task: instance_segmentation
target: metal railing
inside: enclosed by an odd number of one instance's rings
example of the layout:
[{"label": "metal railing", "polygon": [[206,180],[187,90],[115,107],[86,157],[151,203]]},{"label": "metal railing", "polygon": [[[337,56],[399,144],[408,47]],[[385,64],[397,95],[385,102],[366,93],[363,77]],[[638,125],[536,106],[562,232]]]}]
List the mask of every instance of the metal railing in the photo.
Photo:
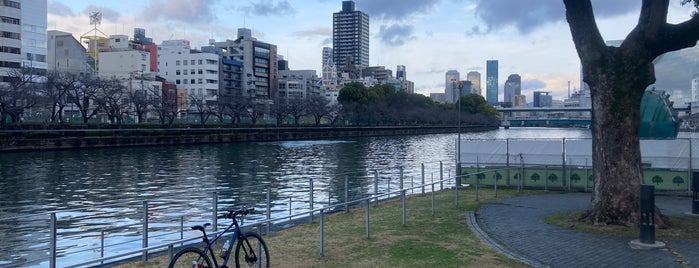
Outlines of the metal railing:
[{"label": "metal railing", "polygon": [[[208,203],[209,208],[193,207],[190,213],[174,213],[166,208],[176,202],[182,203],[187,201],[172,199],[159,199],[114,203],[55,211],[40,215],[30,215],[0,219],[0,226],[8,226],[2,223],[12,220],[45,219],[40,221],[32,220],[36,224],[47,224],[35,235],[41,239],[26,242],[26,246],[34,251],[44,252],[43,247],[49,254],[38,254],[34,259],[29,256],[22,260],[11,260],[9,264],[23,266],[78,267],[107,264],[111,262],[135,258],[147,261],[150,255],[166,252],[171,256],[175,248],[196,240],[200,236],[188,237],[185,226],[207,222],[212,222],[214,234],[219,231],[218,214],[228,208],[250,205],[262,213],[248,216],[245,228],[253,226],[261,233],[267,233],[298,221],[312,220],[332,210],[348,209],[365,201],[377,204],[382,200],[420,193],[425,194],[430,186],[448,187],[455,182],[450,169],[445,173],[443,161],[429,163],[431,167],[422,164],[417,171],[412,171],[416,176],[406,176],[403,166],[392,170],[335,174],[330,177],[308,178],[304,188],[299,190],[300,194],[289,193],[287,197],[275,196],[275,185],[268,184],[232,189],[218,189],[204,193],[204,203]],[[119,212],[122,218],[109,218]]]}]

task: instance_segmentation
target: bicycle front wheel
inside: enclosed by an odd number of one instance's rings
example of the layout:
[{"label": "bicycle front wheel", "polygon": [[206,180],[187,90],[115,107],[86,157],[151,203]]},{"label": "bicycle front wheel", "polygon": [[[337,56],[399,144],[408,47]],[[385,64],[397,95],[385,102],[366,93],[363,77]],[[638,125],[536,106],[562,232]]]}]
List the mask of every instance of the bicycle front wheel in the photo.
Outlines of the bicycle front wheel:
[{"label": "bicycle front wheel", "polygon": [[176,254],[171,261],[168,267],[171,268],[214,268],[211,263],[208,257],[200,249],[193,247],[187,247]]},{"label": "bicycle front wheel", "polygon": [[236,267],[246,267],[269,268],[270,266],[268,248],[261,236],[252,232],[245,233],[245,238],[240,239],[237,244],[235,254],[235,259]]}]

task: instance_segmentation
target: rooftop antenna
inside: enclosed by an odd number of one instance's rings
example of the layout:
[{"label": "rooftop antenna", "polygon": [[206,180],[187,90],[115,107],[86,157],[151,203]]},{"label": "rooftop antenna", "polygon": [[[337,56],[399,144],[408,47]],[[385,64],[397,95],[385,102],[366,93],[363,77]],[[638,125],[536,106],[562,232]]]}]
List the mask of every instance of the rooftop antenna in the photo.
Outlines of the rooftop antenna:
[{"label": "rooftop antenna", "polygon": [[[82,40],[87,40],[88,48],[88,54],[94,59],[93,64],[93,71],[98,74],[98,67],[99,49],[98,49],[100,41],[104,42],[109,39],[105,36],[108,36],[98,29],[97,26],[101,24],[102,17],[102,13],[98,11],[92,11],[89,16],[90,20],[90,24],[93,25],[93,30],[89,31],[81,36],[81,43],[86,42]],[[103,36],[97,36],[98,32]]]}]

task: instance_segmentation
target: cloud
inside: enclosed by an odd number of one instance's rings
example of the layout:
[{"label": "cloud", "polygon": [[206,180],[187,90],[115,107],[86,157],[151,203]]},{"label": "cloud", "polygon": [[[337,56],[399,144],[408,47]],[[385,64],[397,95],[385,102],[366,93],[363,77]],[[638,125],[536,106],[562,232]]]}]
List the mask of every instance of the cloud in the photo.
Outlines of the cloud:
[{"label": "cloud", "polygon": [[373,20],[374,18],[392,20],[406,20],[410,19],[410,16],[421,13],[428,13],[435,9],[435,6],[442,0],[404,0],[400,1],[390,0],[357,0],[356,3],[357,9],[366,12]]},{"label": "cloud", "polygon": [[536,79],[526,79],[528,80],[523,80],[521,86],[522,90],[530,91],[542,89],[546,88],[547,84],[543,81]]},{"label": "cloud", "polygon": [[315,36],[328,37],[332,37],[333,33],[333,29],[329,27],[320,27],[313,29],[309,30],[297,31],[291,34],[294,36],[303,37],[311,37]]},{"label": "cloud", "polygon": [[413,40],[417,38],[412,35],[415,28],[411,25],[404,25],[394,24],[389,26],[381,25],[378,35],[381,40],[386,44],[393,46],[400,46],[404,44],[409,40]]},{"label": "cloud", "polygon": [[145,20],[154,21],[159,19],[172,20],[178,20],[184,22],[202,22],[207,23],[215,20],[215,15],[211,8],[217,0],[153,0],[144,10],[141,15]]},{"label": "cloud", "polygon": [[296,11],[288,1],[279,1],[275,3],[275,1],[267,0],[261,0],[256,3],[253,3],[249,6],[243,6],[238,9],[243,11],[247,14],[259,16],[283,16],[287,15],[294,14]]},{"label": "cloud", "polygon": [[[483,20],[487,27],[484,31],[477,28],[473,29],[472,34],[484,33],[510,26],[514,26],[521,34],[528,34],[538,27],[546,24],[565,20],[565,8],[562,1],[558,0],[519,0],[515,1],[507,0],[479,0],[476,5],[475,10],[477,17]],[[605,18],[623,15],[635,10],[638,10],[640,6],[639,1],[633,0],[617,0],[613,1],[603,0],[593,0],[593,8],[597,18]]]},{"label": "cloud", "polygon": [[64,4],[59,2],[54,1],[50,1],[48,4],[47,9],[49,14],[51,14],[61,16],[73,16],[74,14],[73,10],[71,8]]}]

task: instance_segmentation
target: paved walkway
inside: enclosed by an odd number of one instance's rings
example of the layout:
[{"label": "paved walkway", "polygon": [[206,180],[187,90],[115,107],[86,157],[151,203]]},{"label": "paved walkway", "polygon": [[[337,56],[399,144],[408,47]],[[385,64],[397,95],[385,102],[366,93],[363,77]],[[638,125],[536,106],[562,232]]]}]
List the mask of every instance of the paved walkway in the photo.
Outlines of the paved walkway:
[{"label": "paved walkway", "polygon": [[[699,240],[672,240],[664,241],[668,246],[667,248],[651,250],[633,250],[628,244],[630,238],[583,233],[543,223],[543,217],[557,212],[585,209],[590,202],[590,194],[580,193],[565,194],[535,195],[512,198],[484,205],[476,212],[477,226],[487,233],[488,239],[497,241],[497,247],[503,248],[516,258],[534,266],[547,267],[684,267],[699,267]],[[691,199],[674,197],[656,196],[656,204],[666,215],[682,215],[691,210]],[[680,254],[675,257],[668,248],[673,249]]]}]

